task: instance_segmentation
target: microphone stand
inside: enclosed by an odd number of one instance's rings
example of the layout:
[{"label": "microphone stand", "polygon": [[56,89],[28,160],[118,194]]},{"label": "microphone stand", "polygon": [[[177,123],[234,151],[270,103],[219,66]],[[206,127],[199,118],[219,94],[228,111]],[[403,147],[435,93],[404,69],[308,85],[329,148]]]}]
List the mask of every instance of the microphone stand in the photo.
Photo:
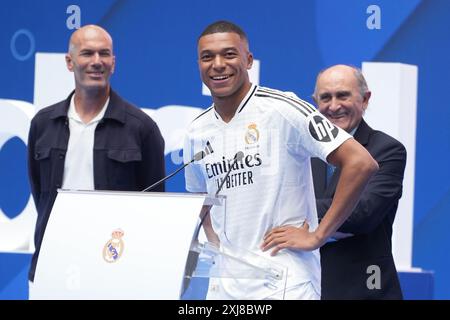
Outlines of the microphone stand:
[{"label": "microphone stand", "polygon": [[154,188],[159,185],[166,180],[167,180],[176,174],[183,169],[188,165],[194,161],[194,159],[191,160],[191,161],[185,164],[169,175],[163,178],[146,188],[141,191],[141,192],[145,192]]},{"label": "microphone stand", "polygon": [[190,161],[186,163],[175,171],[173,172],[169,175],[163,178],[151,185],[141,191],[141,192],[145,192],[151,190],[163,182],[169,179],[187,166],[192,163],[198,161],[202,160],[206,155],[207,154],[203,151],[199,151],[201,152],[197,152],[194,156]]}]

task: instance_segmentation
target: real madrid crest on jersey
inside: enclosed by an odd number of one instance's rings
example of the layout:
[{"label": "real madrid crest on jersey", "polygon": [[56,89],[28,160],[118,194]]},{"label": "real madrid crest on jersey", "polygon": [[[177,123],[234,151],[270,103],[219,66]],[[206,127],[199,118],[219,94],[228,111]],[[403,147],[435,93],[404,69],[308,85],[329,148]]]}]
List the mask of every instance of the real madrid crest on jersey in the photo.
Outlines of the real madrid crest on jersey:
[{"label": "real madrid crest on jersey", "polygon": [[255,124],[250,124],[245,135],[245,140],[247,144],[253,144],[259,141],[259,132],[257,128],[256,129],[257,125]]},{"label": "real madrid crest on jersey", "polygon": [[105,261],[109,263],[116,262],[121,256],[123,252],[124,248],[124,243],[122,239],[123,235],[124,237],[124,233],[121,229],[117,229],[112,232],[112,237],[105,245],[103,249],[103,257]]}]

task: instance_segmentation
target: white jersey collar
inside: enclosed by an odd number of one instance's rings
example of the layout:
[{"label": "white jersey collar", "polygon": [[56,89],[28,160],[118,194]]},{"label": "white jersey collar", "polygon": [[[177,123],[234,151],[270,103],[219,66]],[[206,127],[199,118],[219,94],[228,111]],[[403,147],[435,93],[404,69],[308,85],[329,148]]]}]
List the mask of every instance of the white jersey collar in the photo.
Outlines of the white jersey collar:
[{"label": "white jersey collar", "polygon": [[[250,99],[254,94],[255,93],[258,86],[253,84],[252,84],[249,90],[245,96],[240,103],[235,113],[230,121],[231,122],[236,118],[238,117],[240,113],[244,110],[248,103]],[[214,103],[213,105],[213,109],[214,113],[213,113],[215,121],[217,121],[224,124],[228,123],[224,122],[219,114],[216,110]]]}]

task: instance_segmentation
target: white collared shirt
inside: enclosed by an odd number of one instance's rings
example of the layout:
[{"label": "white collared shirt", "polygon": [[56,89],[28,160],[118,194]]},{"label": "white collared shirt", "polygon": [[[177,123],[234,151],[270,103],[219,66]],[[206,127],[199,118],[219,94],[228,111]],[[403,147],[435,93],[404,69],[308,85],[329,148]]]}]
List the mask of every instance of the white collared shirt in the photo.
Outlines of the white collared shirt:
[{"label": "white collared shirt", "polygon": [[74,94],[69,105],[68,115],[70,135],[65,160],[62,188],[72,190],[94,190],[93,153],[95,131],[98,124],[104,115],[109,101],[109,97],[99,113],[88,123],[84,123],[76,112],[74,100]]}]

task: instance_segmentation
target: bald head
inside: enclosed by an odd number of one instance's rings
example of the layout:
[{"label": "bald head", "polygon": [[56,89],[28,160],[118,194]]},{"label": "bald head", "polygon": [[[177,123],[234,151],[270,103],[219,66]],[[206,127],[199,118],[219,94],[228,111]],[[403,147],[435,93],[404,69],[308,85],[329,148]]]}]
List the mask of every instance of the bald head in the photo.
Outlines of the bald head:
[{"label": "bald head", "polygon": [[105,41],[105,43],[109,44],[111,52],[113,51],[113,42],[112,38],[108,32],[104,29],[99,26],[95,25],[86,25],[75,31],[71,36],[69,43],[69,48],[68,53],[73,55],[76,50],[80,48],[81,44],[91,39],[101,39]]},{"label": "bald head", "polygon": [[339,77],[344,78],[355,81],[361,96],[363,96],[369,91],[368,88],[367,83],[360,69],[353,66],[339,64],[330,67],[319,72],[318,76],[317,76],[315,88],[313,97],[316,101],[317,97],[317,93],[318,85],[320,78],[325,77]]}]

